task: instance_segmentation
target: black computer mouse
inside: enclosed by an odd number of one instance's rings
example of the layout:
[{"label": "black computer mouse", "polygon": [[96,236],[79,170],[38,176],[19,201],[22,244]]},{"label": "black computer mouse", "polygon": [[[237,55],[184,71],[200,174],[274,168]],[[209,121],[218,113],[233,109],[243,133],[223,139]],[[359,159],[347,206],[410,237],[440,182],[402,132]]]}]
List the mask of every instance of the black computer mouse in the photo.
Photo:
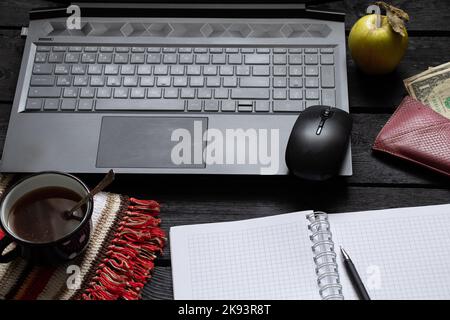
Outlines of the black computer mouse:
[{"label": "black computer mouse", "polygon": [[286,163],[291,173],[299,177],[304,179],[320,181],[328,179],[338,174],[342,164],[348,146],[352,125],[352,120],[350,115],[346,112],[340,109],[334,108],[328,106],[316,105],[306,109],[300,114],[293,127],[287,146],[285,156]]}]

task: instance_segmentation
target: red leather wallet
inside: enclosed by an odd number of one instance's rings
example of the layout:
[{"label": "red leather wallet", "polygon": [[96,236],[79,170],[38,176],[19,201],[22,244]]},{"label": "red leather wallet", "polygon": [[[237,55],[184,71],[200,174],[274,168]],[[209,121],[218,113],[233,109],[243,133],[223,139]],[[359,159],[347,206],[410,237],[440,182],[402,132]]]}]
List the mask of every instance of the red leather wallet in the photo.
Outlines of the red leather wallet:
[{"label": "red leather wallet", "polygon": [[378,135],[373,146],[373,150],[381,151],[419,164],[446,175],[450,177],[450,120],[435,112],[431,108],[412,98],[407,95]]}]

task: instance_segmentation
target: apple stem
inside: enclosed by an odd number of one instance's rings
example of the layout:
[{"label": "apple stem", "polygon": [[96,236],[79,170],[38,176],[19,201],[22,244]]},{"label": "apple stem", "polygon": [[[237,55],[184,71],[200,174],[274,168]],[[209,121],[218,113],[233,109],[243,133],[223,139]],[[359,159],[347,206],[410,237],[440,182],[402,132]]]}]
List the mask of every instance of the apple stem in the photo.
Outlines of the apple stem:
[{"label": "apple stem", "polygon": [[381,10],[379,6],[377,5],[371,5],[367,7],[366,13],[371,14],[375,14],[376,16],[376,28],[380,28],[381,26]]}]

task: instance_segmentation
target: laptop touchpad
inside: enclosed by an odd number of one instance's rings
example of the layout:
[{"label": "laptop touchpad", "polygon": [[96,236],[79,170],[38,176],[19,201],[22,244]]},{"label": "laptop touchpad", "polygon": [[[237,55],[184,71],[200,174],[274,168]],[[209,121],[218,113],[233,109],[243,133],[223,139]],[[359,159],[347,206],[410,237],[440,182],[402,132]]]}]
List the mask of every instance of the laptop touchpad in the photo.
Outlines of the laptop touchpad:
[{"label": "laptop touchpad", "polygon": [[109,116],[103,117],[101,128],[97,159],[97,167],[108,168],[204,168],[205,164],[202,156],[202,152],[205,146],[202,137],[207,127],[207,118],[173,117],[148,117],[144,116],[134,117]]}]

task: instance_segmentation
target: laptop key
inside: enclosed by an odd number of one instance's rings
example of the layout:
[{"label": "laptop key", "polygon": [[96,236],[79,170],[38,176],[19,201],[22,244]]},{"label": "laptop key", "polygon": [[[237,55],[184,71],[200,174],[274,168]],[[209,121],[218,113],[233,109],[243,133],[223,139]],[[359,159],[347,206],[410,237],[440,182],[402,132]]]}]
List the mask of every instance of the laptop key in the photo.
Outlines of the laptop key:
[{"label": "laptop key", "polygon": [[259,88],[245,88],[239,89],[241,88],[234,88],[236,89],[231,89],[231,98],[234,99],[269,99],[270,95],[269,89]]},{"label": "laptop key", "polygon": [[61,94],[61,88],[55,87],[30,87],[28,97],[33,98],[59,98]]},{"label": "laptop key", "polygon": [[319,90],[311,89],[307,89],[305,92],[305,98],[308,100],[315,100],[319,99]]},{"label": "laptop key", "polygon": [[53,52],[49,54],[48,61],[50,63],[62,63],[64,59],[64,53],[60,52]]},{"label": "laptop key", "polygon": [[55,82],[55,76],[45,75],[33,75],[31,78],[30,86],[53,86]]},{"label": "laptop key", "polygon": [[58,110],[59,106],[59,99],[46,99],[44,103],[44,107],[43,109],[47,111],[51,111]]},{"label": "laptop key", "polygon": [[100,53],[98,56],[98,63],[107,64],[112,63],[112,53]]},{"label": "laptop key", "polygon": [[103,111],[184,111],[184,100],[173,99],[163,100],[157,99],[151,100],[141,99],[113,100],[115,99],[107,100],[103,99],[96,102],[96,110]]},{"label": "laptop key", "polygon": [[201,99],[211,99],[212,97],[212,90],[208,88],[201,88],[197,90],[199,91],[198,92],[197,97]]},{"label": "laptop key", "polygon": [[319,75],[319,71],[317,66],[309,66],[305,67],[305,75],[308,76],[317,76]]},{"label": "laptop key", "polygon": [[191,99],[195,98],[195,89],[191,88],[182,88],[181,91],[181,98],[186,99]]},{"label": "laptop key", "polygon": [[268,88],[270,84],[270,79],[267,77],[241,77],[240,80],[240,87],[250,88],[259,87],[264,88]]},{"label": "laptop key", "polygon": [[34,111],[39,110],[41,109],[43,100],[41,99],[27,99],[26,105],[25,108],[26,110],[30,110]]},{"label": "laptop key", "polygon": [[303,93],[301,89],[290,89],[289,92],[289,98],[292,100],[301,100],[303,97]]},{"label": "laptop key", "polygon": [[286,88],[287,86],[287,79],[284,77],[274,77],[273,80],[273,87],[276,88]]},{"label": "laptop key", "polygon": [[111,88],[98,88],[97,93],[97,98],[110,98],[111,96]]},{"label": "laptop key", "polygon": [[187,103],[187,110],[190,111],[201,111],[202,109],[201,104],[202,106],[202,101],[200,100],[188,100]]},{"label": "laptop key", "polygon": [[77,100],[75,99],[63,99],[61,105],[61,110],[64,111],[74,111],[76,108]]},{"label": "laptop key", "polygon": [[76,86],[87,86],[89,81],[89,77],[85,76],[75,76],[74,78],[73,85]]},{"label": "laptop key", "polygon": [[270,55],[260,54],[246,54],[244,57],[244,63],[247,64],[261,64],[265,65],[270,63]]},{"label": "laptop key", "polygon": [[132,88],[130,97],[133,99],[141,99],[145,98],[145,88]]},{"label": "laptop key", "polygon": [[147,97],[150,98],[158,99],[161,98],[162,90],[161,88],[149,88],[147,92]]},{"label": "laptop key", "polygon": [[330,65],[334,64],[334,55],[330,54],[322,54],[320,60],[321,64],[326,65]]},{"label": "laptop key", "polygon": [[80,98],[94,98],[95,94],[95,89],[93,88],[81,88],[80,93]]},{"label": "laptop key", "polygon": [[65,52],[67,49],[67,47],[65,46],[54,46],[53,48],[53,52]]},{"label": "laptop key", "polygon": [[70,52],[65,54],[65,62],[68,63],[78,63],[80,58],[80,54],[78,53],[72,53]]},{"label": "laptop key", "polygon": [[54,74],[58,75],[62,75],[69,74],[69,66],[60,64],[55,66]]},{"label": "laptop key", "polygon": [[176,88],[168,88],[164,89],[164,98],[169,99],[177,99],[178,97],[178,89]]},{"label": "laptop key", "polygon": [[328,47],[326,48],[321,48],[320,51],[322,53],[334,53],[334,48]]},{"label": "laptop key", "polygon": [[328,106],[335,106],[336,102],[335,101],[335,90],[333,89],[322,89],[322,104]]},{"label": "laptop key", "polygon": [[89,100],[83,99],[85,100],[80,100],[78,106],[78,110],[81,111],[91,111],[93,107],[94,103],[94,101],[93,100]]},{"label": "laptop key", "polygon": [[100,75],[102,74],[103,66],[101,65],[89,65],[87,73],[90,75]]},{"label": "laptop key", "polygon": [[238,101],[237,105],[238,107],[238,111],[241,112],[252,112],[253,110],[253,102],[249,100],[240,100],[242,101]]},{"label": "laptop key", "polygon": [[58,76],[57,79],[57,86],[70,86],[72,81],[72,77],[70,76]]},{"label": "laptop key", "polygon": [[310,65],[317,65],[318,63],[318,56],[315,54],[305,54],[305,64]]},{"label": "laptop key", "polygon": [[140,78],[140,86],[145,87],[152,87],[154,84],[154,79],[156,78],[149,76],[144,76]]},{"label": "laptop key", "polygon": [[49,46],[37,46],[36,49],[37,52],[49,52],[51,47]]},{"label": "laptop key", "polygon": [[73,65],[71,69],[73,75],[84,75],[86,72],[86,65]]},{"label": "laptop key", "polygon": [[48,75],[52,74],[53,70],[53,65],[47,64],[35,64],[33,67],[33,74],[40,75]]},{"label": "laptop key", "polygon": [[326,65],[328,66],[322,66],[321,69],[321,84],[322,88],[334,88],[335,84],[334,66],[330,66]]},{"label": "laptop key", "polygon": [[218,89],[214,89],[214,98],[219,99],[227,99],[228,97],[228,89],[220,88],[216,88]]},{"label": "laptop key", "polygon": [[82,47],[80,46],[70,46],[69,48],[69,52],[80,52],[82,51]]},{"label": "laptop key", "polygon": [[254,66],[253,69],[253,75],[256,76],[268,76],[270,75],[270,71],[269,66]]},{"label": "laptop key", "polygon": [[273,101],[273,111],[276,112],[298,112],[303,111],[303,102],[301,101],[281,100],[283,101],[278,100],[274,100],[276,101]]},{"label": "laptop key", "polygon": [[258,101],[258,99],[255,103],[255,111],[258,112],[269,112],[270,110],[270,102],[268,101]]},{"label": "laptop key", "polygon": [[64,88],[63,98],[77,98],[78,96],[78,88]]},{"label": "laptop key", "polygon": [[114,48],[113,47],[103,46],[104,47],[100,47],[100,52],[105,52],[109,53],[114,51]]},{"label": "laptop key", "polygon": [[204,111],[219,111],[219,106],[218,101],[214,100],[206,100],[204,104]]},{"label": "laptop key", "polygon": [[225,112],[235,112],[236,108],[236,101],[232,100],[225,100],[227,101],[222,101],[222,103],[221,110]]},{"label": "laptop key", "polygon": [[127,88],[115,88],[114,91],[114,98],[120,99],[124,99],[128,98],[128,93],[129,89]]},{"label": "laptop key", "polygon": [[37,52],[35,56],[35,62],[38,63],[45,63],[47,58],[47,53],[43,52]]},{"label": "laptop key", "polygon": [[287,94],[285,89],[274,89],[273,92],[273,99],[276,100],[285,100],[287,98]]}]

